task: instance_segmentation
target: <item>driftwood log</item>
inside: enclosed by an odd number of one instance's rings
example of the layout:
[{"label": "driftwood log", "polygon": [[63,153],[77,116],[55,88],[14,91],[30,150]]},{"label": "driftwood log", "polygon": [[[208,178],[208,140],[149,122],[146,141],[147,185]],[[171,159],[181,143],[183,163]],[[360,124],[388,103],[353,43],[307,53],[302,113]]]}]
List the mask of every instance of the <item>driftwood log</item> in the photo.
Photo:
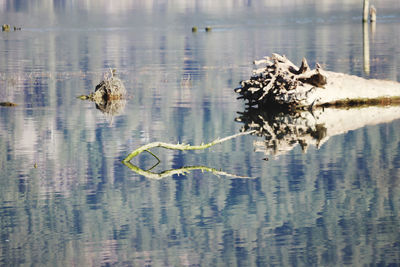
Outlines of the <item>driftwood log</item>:
[{"label": "driftwood log", "polygon": [[241,95],[239,98],[247,100],[250,107],[256,106],[261,107],[271,107],[276,106],[288,108],[302,108],[334,106],[346,106],[375,104],[380,103],[390,104],[394,102],[400,102],[400,84],[392,81],[372,80],[365,79],[355,76],[332,72],[323,70],[317,62],[315,70],[310,68],[305,58],[303,60],[300,67],[298,67],[285,57],[277,54],[271,56],[255,62],[255,64],[265,64],[265,67],[255,70],[250,79],[240,82],[240,87],[234,90]]}]

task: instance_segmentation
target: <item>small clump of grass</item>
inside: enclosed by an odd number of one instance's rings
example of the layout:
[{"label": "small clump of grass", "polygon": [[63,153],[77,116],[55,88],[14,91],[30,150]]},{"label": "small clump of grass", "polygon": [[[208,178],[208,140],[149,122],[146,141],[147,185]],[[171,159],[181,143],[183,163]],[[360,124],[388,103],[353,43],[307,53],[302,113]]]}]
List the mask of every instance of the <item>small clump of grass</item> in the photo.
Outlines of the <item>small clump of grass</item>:
[{"label": "small clump of grass", "polygon": [[114,116],[119,114],[124,109],[126,102],[126,90],[124,85],[122,81],[117,77],[115,68],[109,72],[105,74],[103,80],[95,87],[95,91],[87,95],[83,95],[76,97],[82,100],[89,100],[95,102],[97,109],[108,115]]},{"label": "small clump of grass", "polygon": [[126,90],[124,85],[120,79],[116,76],[116,70],[114,69],[104,75],[104,79],[96,86],[95,91],[95,92],[89,95],[89,98],[94,101],[97,102],[112,100],[119,100],[125,97],[126,93]]}]

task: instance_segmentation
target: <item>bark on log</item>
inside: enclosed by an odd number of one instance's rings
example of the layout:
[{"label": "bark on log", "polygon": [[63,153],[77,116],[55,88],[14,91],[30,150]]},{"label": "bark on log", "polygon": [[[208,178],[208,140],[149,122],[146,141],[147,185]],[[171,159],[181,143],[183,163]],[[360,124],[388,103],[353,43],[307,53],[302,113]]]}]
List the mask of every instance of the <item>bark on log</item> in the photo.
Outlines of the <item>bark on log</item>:
[{"label": "bark on log", "polygon": [[274,54],[259,61],[254,62],[267,65],[263,68],[255,70],[252,77],[248,80],[240,82],[240,87],[234,90],[241,95],[239,98],[248,100],[248,106],[269,107],[277,106],[288,108],[305,108],[323,106],[350,105],[374,103],[377,101],[382,101],[387,103],[400,102],[400,83],[392,81],[372,80],[364,79],[356,76],[332,72],[323,70],[317,62],[316,69],[311,70],[305,58],[304,57],[300,69],[284,56]]}]

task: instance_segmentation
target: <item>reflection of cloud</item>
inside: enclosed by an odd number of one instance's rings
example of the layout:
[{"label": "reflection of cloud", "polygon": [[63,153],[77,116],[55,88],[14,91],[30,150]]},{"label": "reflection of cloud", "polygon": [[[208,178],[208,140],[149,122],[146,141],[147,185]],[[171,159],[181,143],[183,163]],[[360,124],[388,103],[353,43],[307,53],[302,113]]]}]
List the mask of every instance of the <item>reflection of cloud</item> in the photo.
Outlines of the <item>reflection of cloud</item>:
[{"label": "reflection of cloud", "polygon": [[314,145],[318,148],[331,137],[364,127],[368,125],[372,125],[389,122],[400,118],[400,106],[373,106],[367,107],[346,109],[334,108],[317,109],[312,112],[306,111],[295,111],[291,112],[255,109],[249,109],[240,114],[236,121],[244,123],[243,130],[256,130],[255,134],[265,137],[265,141],[255,141],[254,145],[256,150],[266,154],[279,155],[291,150],[299,144],[305,152],[310,145]]},{"label": "reflection of cloud", "polygon": [[20,134],[15,138],[19,140],[18,143],[17,141],[18,145],[16,148],[16,154],[22,155],[29,158],[29,160],[33,162],[36,151],[36,146],[38,142],[38,133],[36,127],[36,123],[31,119],[26,119],[20,122],[23,124],[19,126],[21,130],[17,131]]}]

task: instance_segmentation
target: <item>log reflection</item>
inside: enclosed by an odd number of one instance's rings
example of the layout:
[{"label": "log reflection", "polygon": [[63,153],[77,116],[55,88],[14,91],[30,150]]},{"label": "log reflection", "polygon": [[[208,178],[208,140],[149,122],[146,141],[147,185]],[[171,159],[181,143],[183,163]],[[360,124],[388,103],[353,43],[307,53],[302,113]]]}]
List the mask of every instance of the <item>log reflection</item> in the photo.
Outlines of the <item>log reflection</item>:
[{"label": "log reflection", "polygon": [[272,110],[256,108],[249,108],[242,112],[238,112],[239,116],[235,120],[244,124],[241,131],[255,130],[254,134],[264,138],[264,140],[258,140],[254,142],[255,152],[263,152],[267,155],[277,155],[284,154],[299,145],[305,153],[311,144],[317,148],[322,146],[332,136],[338,135],[370,125],[383,123],[387,123],[396,119],[400,119],[400,105],[378,106],[365,106],[350,108],[320,108],[309,111],[302,111]]}]

